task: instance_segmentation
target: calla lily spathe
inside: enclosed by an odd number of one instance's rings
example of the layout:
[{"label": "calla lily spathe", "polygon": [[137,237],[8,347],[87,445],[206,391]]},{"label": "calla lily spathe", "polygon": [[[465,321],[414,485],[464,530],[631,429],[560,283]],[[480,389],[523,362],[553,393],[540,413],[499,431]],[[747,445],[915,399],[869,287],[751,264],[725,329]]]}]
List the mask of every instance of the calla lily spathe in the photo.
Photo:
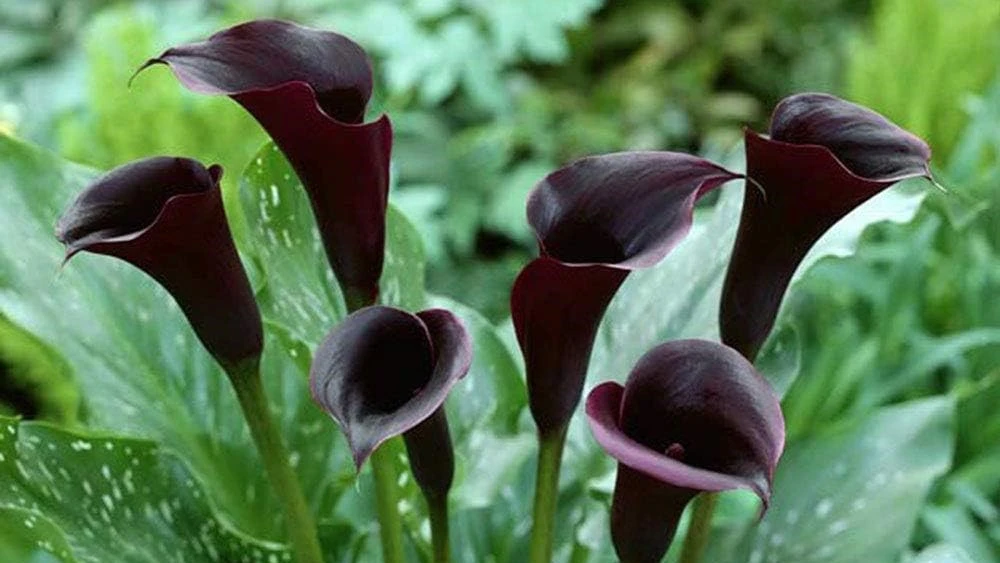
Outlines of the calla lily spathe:
[{"label": "calla lily spathe", "polygon": [[182,85],[198,93],[230,96],[252,114],[279,146],[307,190],[329,261],[343,291],[349,311],[375,302],[383,263],[392,130],[386,115],[370,123],[362,123],[373,86],[371,65],[363,49],[348,38],[333,32],[317,30],[278,20],[258,20],[241,24],[214,34],[206,41],[174,47],[147,62],[139,71],[156,64],[168,65]]},{"label": "calla lily spathe", "polygon": [[652,349],[637,362],[624,386],[610,381],[594,388],[587,398],[586,411],[592,431],[602,448],[619,462],[611,515],[612,538],[620,560],[630,563],[653,563],[661,561],[671,541],[684,508],[697,493],[743,488],[756,493],[766,505],[770,497],[773,474],[784,445],[784,422],[777,396],[767,381],[736,351],[722,344],[701,340],[670,341]]},{"label": "calla lily spathe", "polygon": [[443,498],[450,487],[453,474],[453,452],[443,405],[449,391],[468,371],[472,358],[471,341],[461,321],[451,313],[442,309],[430,309],[414,314],[390,307],[372,305],[350,315],[329,333],[316,352],[310,372],[310,385],[314,399],[338,424],[347,437],[356,465],[359,469],[375,449],[388,438],[403,434],[415,479],[428,496]]},{"label": "calla lily spathe", "polygon": [[875,112],[827,94],[807,93],[788,97],[776,107],[772,117],[769,138],[748,130],[745,136],[747,176],[761,188],[746,190],[738,234],[725,280],[720,311],[720,326],[723,342],[737,349],[752,361],[772,328],[785,291],[798,265],[815,242],[834,224],[862,203],[899,181],[915,177],[931,178],[928,163],[931,153],[926,143]]},{"label": "calla lily spathe", "polygon": [[531,412],[542,435],[564,430],[581,397],[594,337],[608,303],[631,270],[655,265],[686,235],[691,226],[694,204],[702,195],[728,181],[741,176],[706,160],[678,152],[624,152],[584,158],[545,177],[528,197],[527,214],[542,255],[527,265],[517,278],[511,294],[512,318],[525,360]]},{"label": "calla lily spathe", "polygon": [[131,263],[158,281],[176,300],[203,344],[227,371],[245,360],[259,358],[262,347],[261,319],[250,285],[235,248],[224,212],[219,184],[223,170],[218,164],[207,168],[195,160],[176,157],[153,157],[126,164],[105,174],[85,189],[58,221],[55,235],[67,248],[67,260],[82,251],[112,256]]}]

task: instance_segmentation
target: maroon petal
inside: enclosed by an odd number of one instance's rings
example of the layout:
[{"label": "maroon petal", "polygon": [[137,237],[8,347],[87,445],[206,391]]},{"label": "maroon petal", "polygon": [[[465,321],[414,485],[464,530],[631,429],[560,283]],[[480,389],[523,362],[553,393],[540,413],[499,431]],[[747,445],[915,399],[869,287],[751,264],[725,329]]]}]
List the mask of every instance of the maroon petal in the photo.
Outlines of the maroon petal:
[{"label": "maroon petal", "polygon": [[336,421],[347,436],[358,469],[379,444],[394,436],[416,430],[416,436],[406,440],[416,476],[433,491],[439,492],[442,485],[451,481],[451,463],[446,467],[433,465],[427,452],[413,453],[412,448],[420,448],[422,444],[439,444],[448,438],[433,434],[444,420],[421,424],[437,415],[453,385],[468,372],[471,361],[471,342],[461,321],[447,310],[433,309],[414,314],[388,307],[377,306],[364,308],[352,314],[329,333],[316,352],[310,372],[310,384],[314,399]]},{"label": "maroon petal", "polygon": [[331,266],[340,282],[351,309],[374,301],[378,293],[378,282],[382,269],[392,130],[387,116],[361,125],[372,88],[371,66],[364,52],[357,44],[336,33],[305,28],[289,22],[262,20],[242,24],[215,34],[206,41],[173,48],[146,63],[143,68],[159,63],[168,65],[183,85],[196,92],[228,95],[246,108],[262,125],[285,154],[307,190]]},{"label": "maroon petal", "polygon": [[784,445],[784,423],[777,397],[770,385],[738,352],[722,345],[698,339],[664,343],[644,355],[632,370],[624,387],[611,381],[597,386],[588,396],[586,410],[594,437],[610,455],[619,461],[619,474],[612,506],[612,535],[620,558],[627,561],[659,561],[669,545],[685,505],[698,492],[743,488],[755,492],[766,505],[770,497],[773,473]]},{"label": "maroon petal", "polygon": [[629,271],[605,266],[570,266],[543,255],[529,263],[516,279],[511,296],[511,313],[519,344],[525,359],[530,410],[542,435],[564,428],[580,400],[594,340],[599,323],[609,302],[627,275]]},{"label": "maroon petal", "polygon": [[218,183],[223,171],[217,164],[207,169],[195,160],[167,157],[154,157],[122,166],[101,177],[83,192],[60,219],[57,226],[57,238],[67,246],[67,260],[81,250],[108,255],[130,262],[153,277],[172,294],[204,345],[223,366],[229,368],[246,359],[259,357],[262,347],[261,319],[250,285],[238,256],[228,227]]},{"label": "maroon petal", "polygon": [[658,262],[684,237],[691,227],[693,206],[699,197],[725,182],[740,177],[706,160],[680,153],[666,152],[624,152],[583,158],[547,176],[529,196],[527,207],[528,220],[536,235],[543,253],[565,263],[613,265],[623,269],[650,267]]},{"label": "maroon petal", "polygon": [[900,180],[915,177],[930,177],[927,164],[931,152],[925,143],[872,111],[825,94],[802,94],[785,99],[774,111],[770,140],[751,131],[746,132],[747,176],[762,189],[747,189],[738,233],[724,286],[720,314],[720,325],[723,341],[753,360],[773,326],[782,298],[795,270],[813,244],[835,223],[859,205]]}]

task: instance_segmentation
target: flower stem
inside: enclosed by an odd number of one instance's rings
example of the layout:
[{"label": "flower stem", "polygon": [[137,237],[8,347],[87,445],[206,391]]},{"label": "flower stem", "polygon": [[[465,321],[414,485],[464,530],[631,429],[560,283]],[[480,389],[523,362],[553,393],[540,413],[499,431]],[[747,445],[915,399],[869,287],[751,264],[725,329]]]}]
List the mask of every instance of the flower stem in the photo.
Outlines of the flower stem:
[{"label": "flower stem", "polygon": [[711,522],[719,494],[712,492],[706,492],[699,495],[694,499],[692,517],[683,545],[679,563],[701,563],[709,538],[711,530]]},{"label": "flower stem", "polygon": [[262,384],[258,358],[231,367],[227,370],[252,436],[263,462],[267,476],[284,510],[287,530],[298,563],[323,563],[320,547],[317,537],[315,524],[296,476],[289,462],[289,457],[280,433],[273,420]]},{"label": "flower stem", "polygon": [[391,442],[386,442],[372,453],[370,459],[375,483],[376,503],[384,563],[405,563],[402,536],[403,530],[398,508],[399,502],[399,497],[397,481],[398,476],[394,466],[391,448]]},{"label": "flower stem", "polygon": [[558,485],[561,461],[566,437],[567,426],[551,434],[539,436],[539,451],[533,514],[529,561],[533,563],[549,563],[552,557],[556,512],[558,496]]},{"label": "flower stem", "polygon": [[428,507],[428,511],[430,520],[433,554],[433,561],[436,563],[449,563],[450,559],[449,534],[448,514],[447,497],[427,497]]}]

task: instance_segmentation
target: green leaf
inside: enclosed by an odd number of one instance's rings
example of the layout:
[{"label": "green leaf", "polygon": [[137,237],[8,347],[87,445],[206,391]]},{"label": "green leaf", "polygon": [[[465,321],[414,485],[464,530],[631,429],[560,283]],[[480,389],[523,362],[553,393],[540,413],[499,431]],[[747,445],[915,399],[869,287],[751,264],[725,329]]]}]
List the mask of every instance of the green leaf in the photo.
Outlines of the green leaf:
[{"label": "green leaf", "polygon": [[30,563],[74,563],[70,547],[61,531],[48,519],[29,509],[11,506],[0,506],[0,560]]},{"label": "green leaf", "polygon": [[977,563],[966,552],[959,547],[948,544],[936,544],[924,549],[911,563]]},{"label": "green leaf", "polygon": [[33,539],[37,547],[58,557],[58,561],[142,563],[196,561],[227,561],[266,562],[291,561],[291,553],[282,545],[256,540],[242,535],[215,514],[199,480],[178,457],[149,441],[73,434],[42,423],[18,423],[15,419],[0,418],[0,503],[5,517],[0,520],[0,552],[18,547],[17,539]]},{"label": "green leaf", "polygon": [[[141,271],[109,257],[82,254],[62,268],[63,249],[53,236],[53,226],[60,213],[97,173],[62,161],[48,153],[0,135],[0,205],[0,310],[0,314],[62,355],[79,384],[89,427],[155,440],[186,458],[221,512],[247,533],[272,539],[283,538],[281,509],[273,497],[229,382],[197,340],[172,298]],[[340,447],[335,455],[336,431],[309,398],[299,359],[308,358],[308,349],[281,346],[270,336],[265,343],[264,374],[267,390],[315,512],[326,513],[336,499],[329,477],[349,461]]]},{"label": "green leaf", "polygon": [[563,61],[569,54],[569,47],[564,36],[566,28],[579,26],[586,22],[589,15],[601,7],[603,0],[549,0],[545,2],[530,0],[509,0],[501,2],[485,0],[464,0],[468,9],[482,16],[488,24],[496,51],[504,61],[514,60],[522,50],[532,60],[551,63]]},{"label": "green leaf", "polygon": [[896,561],[906,545],[931,483],[949,469],[953,446],[953,400],[945,398],[932,398],[880,409],[873,415],[842,428],[792,444],[786,450],[777,469],[771,506],[760,524],[750,530],[731,561],[796,563],[808,557],[830,563],[881,562]]}]

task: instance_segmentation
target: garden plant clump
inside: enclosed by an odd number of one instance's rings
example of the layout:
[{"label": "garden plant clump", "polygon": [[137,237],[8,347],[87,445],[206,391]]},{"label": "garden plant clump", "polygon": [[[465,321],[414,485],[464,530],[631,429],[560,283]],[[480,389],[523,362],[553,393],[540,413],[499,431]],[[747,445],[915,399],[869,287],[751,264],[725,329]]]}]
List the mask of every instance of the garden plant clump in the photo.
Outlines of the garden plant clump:
[{"label": "garden plant clump", "polygon": [[[187,91],[231,98],[271,137],[241,173],[198,160],[200,155],[145,156],[102,173],[69,163],[13,138],[0,137],[0,206],[18,220],[0,225],[0,316],[64,356],[88,395],[88,429],[0,417],[0,555],[14,561],[352,561],[607,561],[641,562],[886,561],[899,559],[930,484],[947,469],[956,407],[953,398],[921,399],[877,410],[818,439],[789,446],[782,399],[800,369],[799,335],[784,315],[787,294],[804,268],[830,252],[829,235],[866,203],[911,205],[915,196],[887,190],[908,179],[932,181],[928,143],[869,108],[827,93],[789,94],[773,108],[766,133],[745,128],[743,168],[682,152],[645,150],[591,154],[540,174],[523,204],[538,254],[524,264],[510,288],[510,324],[498,327],[470,306],[425,291],[423,237],[390,200],[394,143],[393,115],[369,115],[376,83],[366,50],[347,36],[274,18],[244,22],[152,57],[132,76],[133,90],[164,65]],[[947,546],[925,550],[918,561],[932,563],[954,554]],[[236,198],[224,197],[225,175],[239,176]]]}]

